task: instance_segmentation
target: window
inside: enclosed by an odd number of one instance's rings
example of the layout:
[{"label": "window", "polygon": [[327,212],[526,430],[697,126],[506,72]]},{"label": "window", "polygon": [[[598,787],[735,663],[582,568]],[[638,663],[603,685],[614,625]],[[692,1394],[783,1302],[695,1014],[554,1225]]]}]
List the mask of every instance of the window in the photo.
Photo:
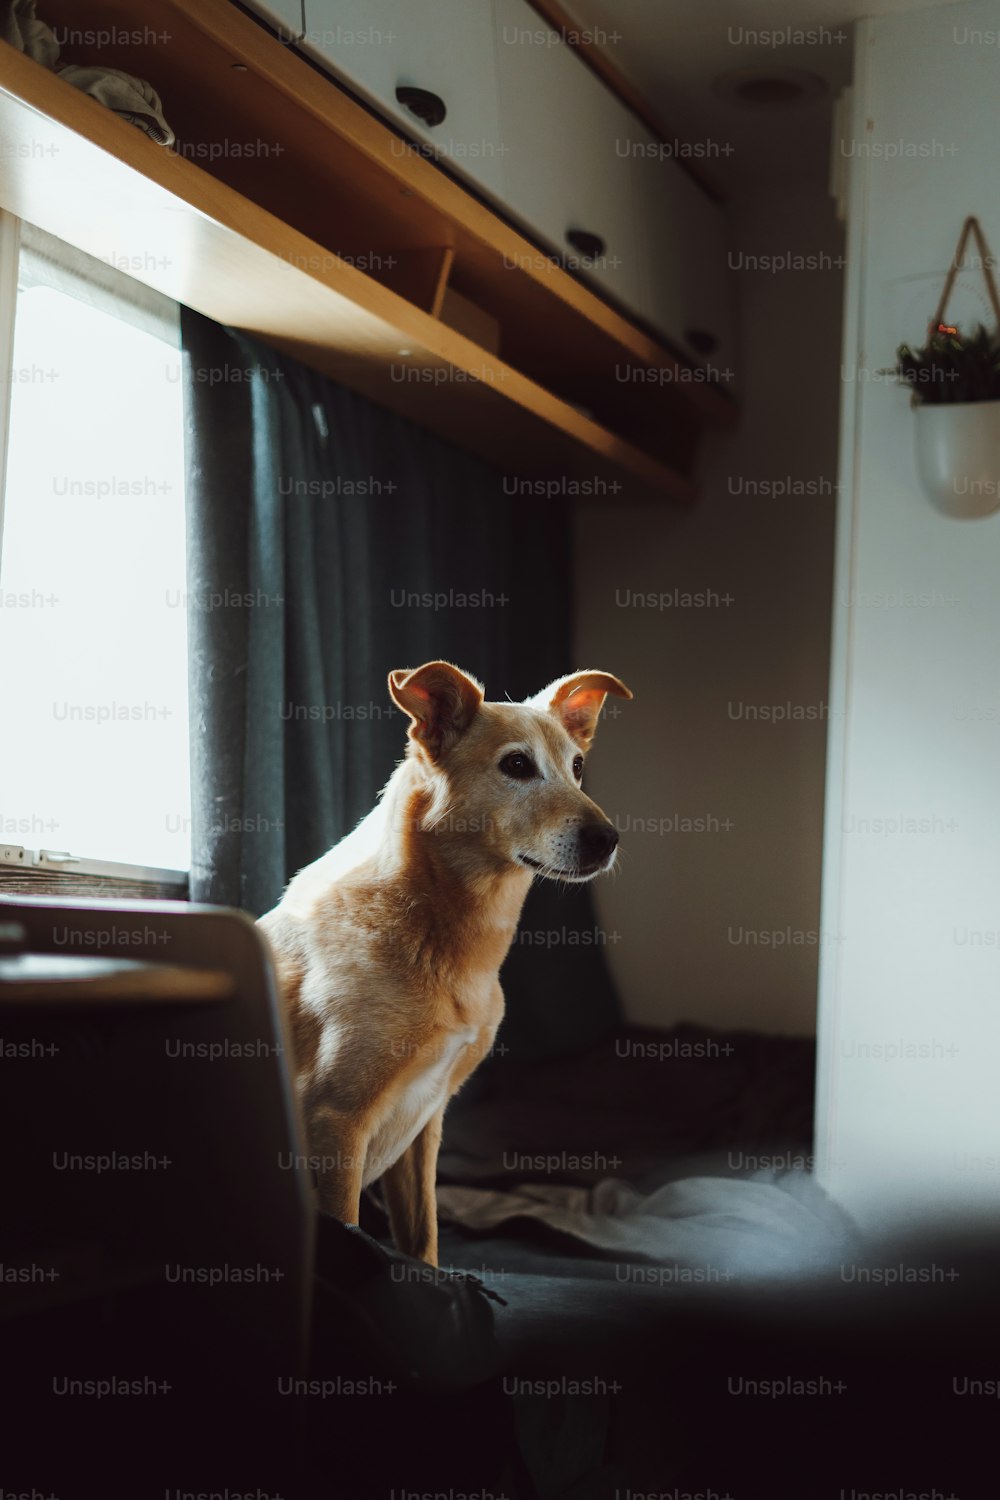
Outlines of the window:
[{"label": "window", "polygon": [[17,254],[17,293],[12,337],[0,354],[9,366],[9,414],[0,538],[0,841],[6,861],[74,870],[97,869],[92,860],[170,871],[187,871],[190,852],[182,395],[177,306],[114,269],[8,218],[2,226],[8,252]]}]

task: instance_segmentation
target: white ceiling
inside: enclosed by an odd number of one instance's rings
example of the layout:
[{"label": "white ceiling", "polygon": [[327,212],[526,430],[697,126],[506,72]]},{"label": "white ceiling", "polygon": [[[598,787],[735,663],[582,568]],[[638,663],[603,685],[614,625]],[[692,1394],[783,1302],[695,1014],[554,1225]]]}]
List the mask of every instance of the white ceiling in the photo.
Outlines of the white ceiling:
[{"label": "white ceiling", "polygon": [[[568,0],[568,8],[581,26],[604,30],[603,48],[655,108],[669,130],[692,142],[716,142],[719,154],[705,157],[704,164],[733,196],[768,178],[827,178],[832,104],[836,94],[850,80],[853,22],[862,17],[920,10],[963,0]],[[789,66],[821,76],[828,88],[820,98],[789,106],[752,106],[718,97],[712,81],[729,71],[749,69],[761,74]],[[812,31],[815,39],[786,38],[787,33]]]}]

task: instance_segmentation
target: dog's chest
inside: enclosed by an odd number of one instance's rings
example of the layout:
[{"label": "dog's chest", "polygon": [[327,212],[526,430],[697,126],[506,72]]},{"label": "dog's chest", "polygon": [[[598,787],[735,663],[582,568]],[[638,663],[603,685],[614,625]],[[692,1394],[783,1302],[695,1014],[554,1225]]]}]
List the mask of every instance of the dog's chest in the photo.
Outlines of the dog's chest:
[{"label": "dog's chest", "polygon": [[407,1148],[437,1111],[447,1102],[451,1077],[456,1063],[464,1051],[475,1043],[479,1033],[475,1027],[467,1026],[453,1031],[444,1040],[428,1044],[415,1044],[413,1049],[414,1063],[404,1069],[404,1080],[398,1089],[393,1091],[383,1117],[377,1122],[367,1150],[364,1173],[364,1185],[376,1180]]}]

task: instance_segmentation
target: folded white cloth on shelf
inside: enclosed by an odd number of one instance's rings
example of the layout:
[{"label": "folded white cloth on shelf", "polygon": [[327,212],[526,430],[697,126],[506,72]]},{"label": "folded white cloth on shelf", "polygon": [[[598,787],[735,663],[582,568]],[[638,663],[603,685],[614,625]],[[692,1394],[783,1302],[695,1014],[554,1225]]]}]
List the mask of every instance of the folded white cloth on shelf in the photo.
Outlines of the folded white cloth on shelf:
[{"label": "folded white cloth on shelf", "polygon": [[36,0],[4,0],[0,5],[0,38],[48,68],[54,69],[59,55],[59,45],[51,29],[35,15]]},{"label": "folded white cloth on shelf", "polygon": [[141,129],[160,145],[172,145],[176,136],[164,117],[159,96],[148,82],[119,70],[97,66],[68,65],[58,69],[59,75]]},{"label": "folded white cloth on shelf", "polygon": [[36,16],[36,0],[0,0],[0,39],[15,47],[142,130],[158,144],[172,145],[176,138],[164,115],[159,95],[147,81],[116,69],[97,64],[59,64],[60,44],[51,28]]}]

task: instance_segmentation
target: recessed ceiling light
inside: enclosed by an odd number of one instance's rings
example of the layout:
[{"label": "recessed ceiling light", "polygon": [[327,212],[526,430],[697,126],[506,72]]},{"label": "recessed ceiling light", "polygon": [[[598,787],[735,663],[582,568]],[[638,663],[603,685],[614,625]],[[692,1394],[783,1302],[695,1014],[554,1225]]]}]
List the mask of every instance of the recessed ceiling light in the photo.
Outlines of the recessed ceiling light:
[{"label": "recessed ceiling light", "polygon": [[741,69],[721,75],[713,81],[713,89],[716,94],[735,103],[757,108],[785,108],[810,102],[828,93],[827,83],[823,78],[807,71],[788,67],[763,70]]}]

